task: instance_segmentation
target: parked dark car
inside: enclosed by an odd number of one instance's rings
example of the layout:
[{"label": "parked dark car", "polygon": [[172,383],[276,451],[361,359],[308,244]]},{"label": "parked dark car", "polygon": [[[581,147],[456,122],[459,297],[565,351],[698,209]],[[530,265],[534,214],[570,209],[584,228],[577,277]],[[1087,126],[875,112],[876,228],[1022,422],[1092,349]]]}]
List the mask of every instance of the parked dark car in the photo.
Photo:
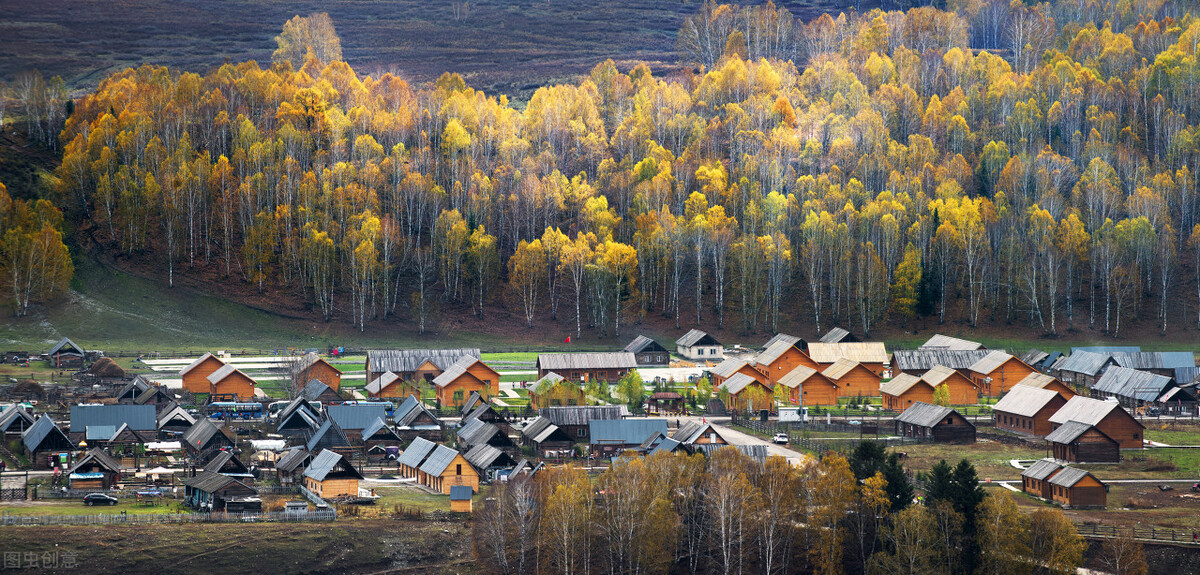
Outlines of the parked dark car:
[{"label": "parked dark car", "polygon": [[86,495],[84,498],[84,504],[88,506],[101,505],[116,505],[120,501],[116,498],[102,493],[92,493]]}]

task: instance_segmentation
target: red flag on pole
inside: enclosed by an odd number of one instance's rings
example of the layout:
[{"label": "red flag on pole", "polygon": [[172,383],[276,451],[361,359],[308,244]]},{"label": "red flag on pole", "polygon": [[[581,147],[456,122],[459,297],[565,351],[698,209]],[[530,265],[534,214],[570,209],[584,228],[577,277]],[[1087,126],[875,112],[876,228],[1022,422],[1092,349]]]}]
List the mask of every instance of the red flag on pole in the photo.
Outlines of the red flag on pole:
[{"label": "red flag on pole", "polygon": [[569,335],[564,341],[564,343],[571,343],[571,338]]}]

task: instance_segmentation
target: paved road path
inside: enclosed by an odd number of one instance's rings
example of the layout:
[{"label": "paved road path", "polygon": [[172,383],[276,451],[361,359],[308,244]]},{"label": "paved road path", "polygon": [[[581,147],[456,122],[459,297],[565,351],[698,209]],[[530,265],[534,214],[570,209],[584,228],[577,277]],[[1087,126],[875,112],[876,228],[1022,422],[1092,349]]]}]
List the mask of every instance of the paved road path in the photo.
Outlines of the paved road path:
[{"label": "paved road path", "polygon": [[[765,445],[769,455],[785,457],[792,465],[800,465],[812,459],[809,455],[771,442],[729,427],[730,418],[703,418],[714,426],[717,430],[731,445]],[[667,419],[684,421],[693,420],[701,420],[701,417],[690,416],[679,418],[669,418]]]}]

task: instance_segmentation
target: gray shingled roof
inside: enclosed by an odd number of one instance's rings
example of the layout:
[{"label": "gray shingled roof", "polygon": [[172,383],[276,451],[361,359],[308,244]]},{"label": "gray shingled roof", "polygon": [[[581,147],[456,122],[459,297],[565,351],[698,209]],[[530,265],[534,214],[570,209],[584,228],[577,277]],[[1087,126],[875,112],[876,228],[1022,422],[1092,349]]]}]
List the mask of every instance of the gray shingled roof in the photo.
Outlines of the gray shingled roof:
[{"label": "gray shingled roof", "polygon": [[[940,365],[935,365],[924,373],[921,378],[932,386],[937,387],[958,372],[955,369]],[[971,382],[973,386],[975,382]],[[971,380],[967,378],[969,382]]]},{"label": "gray shingled roof", "polygon": [[1028,365],[1034,366],[1048,359],[1050,354],[1035,348],[1032,348],[1020,357],[1021,360]]},{"label": "gray shingled roof", "polygon": [[440,422],[440,420],[425,408],[423,404],[413,396],[409,395],[399,406],[395,408],[393,417],[398,427],[409,427],[422,413],[427,414],[434,420]]},{"label": "gray shingled roof", "polygon": [[397,458],[397,464],[413,468],[418,468],[432,450],[438,445],[421,437],[416,437],[412,442]]},{"label": "gray shingled roof", "polygon": [[853,360],[846,358],[841,358],[836,362],[827,367],[822,373],[825,377],[835,381],[839,379],[861,364]]},{"label": "gray shingled roof", "polygon": [[139,375],[134,378],[119,390],[115,397],[121,398],[132,392],[135,398],[148,389],[155,387],[142,377]]},{"label": "gray shingled roof", "polygon": [[473,447],[464,454],[464,458],[478,471],[483,471],[492,467],[510,467],[516,463],[510,456],[499,449],[493,446],[485,444],[481,444]]},{"label": "gray shingled roof", "polygon": [[1095,383],[1092,390],[1114,395],[1120,398],[1151,402],[1155,401],[1174,385],[1172,378],[1141,371],[1112,365]]},{"label": "gray shingled roof", "polygon": [[47,355],[53,356],[57,353],[76,353],[81,356],[85,355],[85,350],[81,347],[77,345],[68,338],[63,337],[55,346],[51,348]]},{"label": "gray shingled roof", "polygon": [[361,431],[361,436],[364,442],[373,438],[382,431],[384,432],[380,438],[375,438],[376,440],[385,439],[401,440],[397,434],[387,426],[383,419],[377,417],[373,422]]},{"label": "gray shingled roof", "polygon": [[670,438],[684,444],[692,444],[701,438],[710,434],[714,434],[720,435],[711,424],[694,420],[689,420],[681,425]]},{"label": "gray shingled roof", "polygon": [[193,448],[199,448],[203,447],[209,443],[215,435],[221,433],[219,427],[207,418],[201,418],[191,427],[182,434],[182,441]]},{"label": "gray shingled roof", "polygon": [[1092,474],[1082,469],[1071,467],[1064,467],[1049,480],[1050,484],[1067,488],[1072,487],[1084,478]]},{"label": "gray shingled roof", "polygon": [[1094,425],[1098,424],[1113,411],[1122,409],[1116,401],[1106,401],[1080,396],[1075,396],[1049,418],[1050,423],[1062,424],[1072,420]]},{"label": "gray shingled roof", "polygon": [[455,485],[450,488],[449,497],[451,501],[468,501],[472,499],[473,495],[473,491],[472,487],[465,485]]},{"label": "gray shingled roof", "polygon": [[1054,377],[1046,374],[1035,372],[1034,371],[1015,384],[1018,386],[1025,386],[1043,389],[1058,379]]},{"label": "gray shingled roof", "polygon": [[6,432],[17,420],[24,421],[24,427],[27,428],[34,423],[34,417],[27,412],[23,408],[14,405],[4,410],[0,415],[0,432]]},{"label": "gray shingled roof", "polygon": [[388,386],[401,379],[398,375],[389,371],[382,374],[367,384],[365,388],[366,391],[371,394],[377,394],[379,393]]},{"label": "gray shingled roof", "polygon": [[823,343],[836,343],[857,341],[848,330],[840,327],[834,327],[821,337],[819,341]]},{"label": "gray shingled roof", "polygon": [[537,365],[540,370],[547,370],[562,371],[576,369],[632,369],[637,367],[636,359],[633,353],[625,352],[595,352],[591,353],[552,353],[538,354]]},{"label": "gray shingled roof", "polygon": [[115,473],[119,473],[121,469],[120,464],[106,453],[98,448],[93,448],[87,452],[85,456],[79,459],[69,472],[74,473],[83,466],[94,461],[103,468]]},{"label": "gray shingled roof", "polygon": [[536,443],[541,443],[553,438],[557,435],[559,440],[572,440],[558,426],[553,424],[549,419],[544,416],[539,416],[529,422],[522,428],[521,432],[523,436]]},{"label": "gray shingled roof", "polygon": [[422,472],[435,476],[440,476],[457,456],[459,452],[443,445],[437,445],[424,461],[420,468]]},{"label": "gray shingled roof", "polygon": [[811,378],[820,373],[815,369],[802,365],[798,365],[783,376],[778,379],[777,383],[789,388],[794,389],[804,384]]},{"label": "gray shingled roof", "polygon": [[1115,352],[1111,354],[1116,364],[1122,367],[1134,369],[1168,369],[1197,367],[1193,352]]},{"label": "gray shingled roof", "polygon": [[721,385],[721,388],[727,391],[731,394],[735,394],[739,393],[749,386],[759,381],[744,373],[739,372],[725,380]]},{"label": "gray shingled roof", "polygon": [[846,358],[863,363],[885,363],[889,360],[885,344],[881,342],[855,342],[821,343],[808,343],[807,353],[812,360],[821,364],[831,364],[842,358]]},{"label": "gray shingled roof", "polygon": [[988,350],[951,350],[932,348],[928,349],[908,350],[895,350],[892,355],[892,365],[897,369],[905,371],[925,371],[937,365],[958,369],[966,369],[988,354]]},{"label": "gray shingled roof", "polygon": [[881,384],[880,393],[899,397],[917,384],[928,385],[928,383],[920,377],[905,373],[900,373],[889,381]]},{"label": "gray shingled roof", "polygon": [[1112,359],[1110,355],[1106,353],[1096,353],[1085,351],[1075,351],[1056,367],[1059,371],[1066,371],[1094,376],[1100,372]]},{"label": "gray shingled roof", "polygon": [[1077,421],[1068,421],[1060,426],[1044,438],[1051,443],[1059,443],[1064,444],[1073,442],[1089,430],[1095,427],[1089,424]]},{"label": "gray shingled roof", "polygon": [[154,405],[72,405],[70,411],[70,432],[75,433],[84,432],[88,426],[112,426],[117,427],[126,422],[131,429],[139,431],[151,431],[156,430],[156,411]]},{"label": "gray shingled roof", "polygon": [[1021,475],[1036,480],[1044,480],[1054,473],[1063,468],[1063,466],[1050,459],[1043,459],[1037,461],[1024,470]]},{"label": "gray shingled roof", "polygon": [[288,473],[292,473],[299,467],[305,464],[311,457],[311,453],[307,451],[304,447],[298,446],[288,450],[275,464],[275,468]]},{"label": "gray shingled roof", "polygon": [[309,439],[306,443],[306,448],[310,451],[316,452],[318,448],[345,447],[350,447],[351,444],[344,431],[332,418],[327,418],[313,435]]},{"label": "gray shingled roof", "polygon": [[993,406],[993,411],[1009,413],[1025,417],[1031,417],[1060,395],[1056,391],[1025,385],[1016,385]]},{"label": "gray shingled roof", "polygon": [[42,415],[29,427],[22,433],[22,441],[28,451],[33,452],[37,450],[53,433],[59,440],[60,445],[71,446],[72,444],[69,439],[48,415]]},{"label": "gray shingled roof", "polygon": [[433,384],[439,387],[445,387],[464,374],[468,373],[468,369],[477,363],[480,363],[480,359],[469,356],[464,356],[447,368],[440,374],[432,380]]},{"label": "gray shingled roof", "polygon": [[922,349],[939,349],[951,351],[962,351],[981,350],[985,348],[981,343],[954,337],[941,334],[936,334],[919,347]]},{"label": "gray shingled roof", "polygon": [[782,333],[777,333],[762,346],[764,350],[781,341],[792,345],[807,344],[802,338],[788,334]]},{"label": "gray shingled roof", "polygon": [[717,340],[705,332],[697,329],[692,329],[675,341],[678,346],[689,347],[697,345],[721,345]]},{"label": "gray shingled roof", "polygon": [[651,455],[661,452],[673,453],[683,445],[679,442],[670,438],[662,438],[662,440],[655,444],[646,454]]},{"label": "gray shingled roof", "polygon": [[999,368],[1006,362],[1016,357],[1002,350],[994,350],[967,368],[972,372],[985,374],[990,373]]},{"label": "gray shingled roof", "polygon": [[254,380],[242,372],[231,364],[224,364],[212,373],[206,378],[211,384],[217,384],[236,373],[240,374],[248,379]]},{"label": "gray shingled roof", "polygon": [[248,486],[232,477],[209,471],[201,470],[196,475],[183,480],[185,485],[206,493],[212,493],[224,489],[232,484],[237,484],[249,491],[256,492],[253,488]]},{"label": "gray shingled roof", "polygon": [[948,407],[939,406],[923,402],[916,402],[896,417],[896,421],[907,423],[923,427],[933,427],[955,411]]},{"label": "gray shingled roof", "polygon": [[770,364],[777,360],[782,356],[790,349],[794,348],[795,344],[789,343],[786,341],[778,341],[768,347],[756,357],[755,361],[760,364]]},{"label": "gray shingled roof", "polygon": [[621,420],[622,414],[620,406],[563,406],[561,407],[548,407],[540,409],[540,413],[557,426],[572,425],[577,426],[588,425],[591,420]]},{"label": "gray shingled roof", "polygon": [[710,370],[711,374],[718,377],[727,378],[738,372],[743,367],[750,364],[746,360],[731,357],[726,359]]},{"label": "gray shingled roof", "polygon": [[381,403],[371,403],[367,404],[353,404],[331,405],[326,408],[327,417],[333,420],[344,430],[359,430],[364,429],[373,423],[375,419],[387,419],[386,407]]},{"label": "gray shingled roof", "polygon": [[592,445],[607,444],[639,445],[648,437],[658,431],[666,436],[668,429],[666,419],[628,419],[626,420],[594,420],[589,423],[589,431],[590,441]]},{"label": "gray shingled roof", "polygon": [[336,470],[340,470],[339,475],[360,479],[364,479],[361,473],[340,454],[328,449],[324,449],[315,455],[305,470],[304,476],[318,481],[322,481]]},{"label": "gray shingled roof", "polygon": [[458,348],[456,349],[421,349],[399,350],[368,350],[367,355],[367,361],[372,372],[388,372],[403,373],[416,371],[422,364],[429,362],[441,370],[445,370],[464,356],[469,356],[478,359],[481,355],[478,348]]},{"label": "gray shingled roof", "polygon": [[222,469],[228,464],[235,468],[241,470],[234,473],[248,473],[249,471],[246,465],[237,458],[232,451],[222,451],[217,454],[204,466],[204,470],[218,473],[222,473]]},{"label": "gray shingled roof", "polygon": [[189,372],[210,358],[215,359],[223,364],[224,362],[210,353],[205,353],[186,367],[182,368],[179,372],[181,376]]},{"label": "gray shingled roof", "polygon": [[334,390],[322,381],[315,379],[310,379],[303,388],[301,394],[307,401],[317,401],[321,400],[321,396],[327,392],[331,393],[336,396],[338,394]]},{"label": "gray shingled roof", "polygon": [[500,431],[499,427],[493,424],[485,422],[479,419],[473,419],[457,431],[457,437],[459,445],[472,446],[489,442]]},{"label": "gray shingled roof", "polygon": [[640,353],[647,351],[654,351],[667,352],[668,350],[656,341],[644,335],[639,335],[622,350],[633,354]]}]

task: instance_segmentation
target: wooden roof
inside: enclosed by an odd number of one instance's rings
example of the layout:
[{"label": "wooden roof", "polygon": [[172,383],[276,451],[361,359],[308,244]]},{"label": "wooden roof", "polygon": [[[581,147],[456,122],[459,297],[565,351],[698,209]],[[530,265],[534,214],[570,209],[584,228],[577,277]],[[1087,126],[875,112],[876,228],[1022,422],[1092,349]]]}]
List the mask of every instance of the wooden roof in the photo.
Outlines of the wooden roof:
[{"label": "wooden roof", "polygon": [[677,346],[690,347],[698,345],[721,345],[718,341],[710,335],[703,331],[696,329],[692,329],[685,334],[676,341]]},{"label": "wooden roof", "polygon": [[631,352],[592,352],[588,353],[551,353],[539,354],[537,360],[538,369],[560,371],[570,370],[611,369],[632,369],[637,367],[636,357]]},{"label": "wooden roof", "polygon": [[831,364],[842,358],[850,359],[862,363],[885,363],[889,360],[884,342],[856,342],[822,343],[808,343],[808,354],[815,362],[823,364]]},{"label": "wooden roof", "polygon": [[1056,397],[1060,397],[1058,393],[1052,390],[1038,388],[1025,385],[1016,385],[1001,398],[993,407],[993,411],[1009,413],[1024,417],[1033,417]]}]

